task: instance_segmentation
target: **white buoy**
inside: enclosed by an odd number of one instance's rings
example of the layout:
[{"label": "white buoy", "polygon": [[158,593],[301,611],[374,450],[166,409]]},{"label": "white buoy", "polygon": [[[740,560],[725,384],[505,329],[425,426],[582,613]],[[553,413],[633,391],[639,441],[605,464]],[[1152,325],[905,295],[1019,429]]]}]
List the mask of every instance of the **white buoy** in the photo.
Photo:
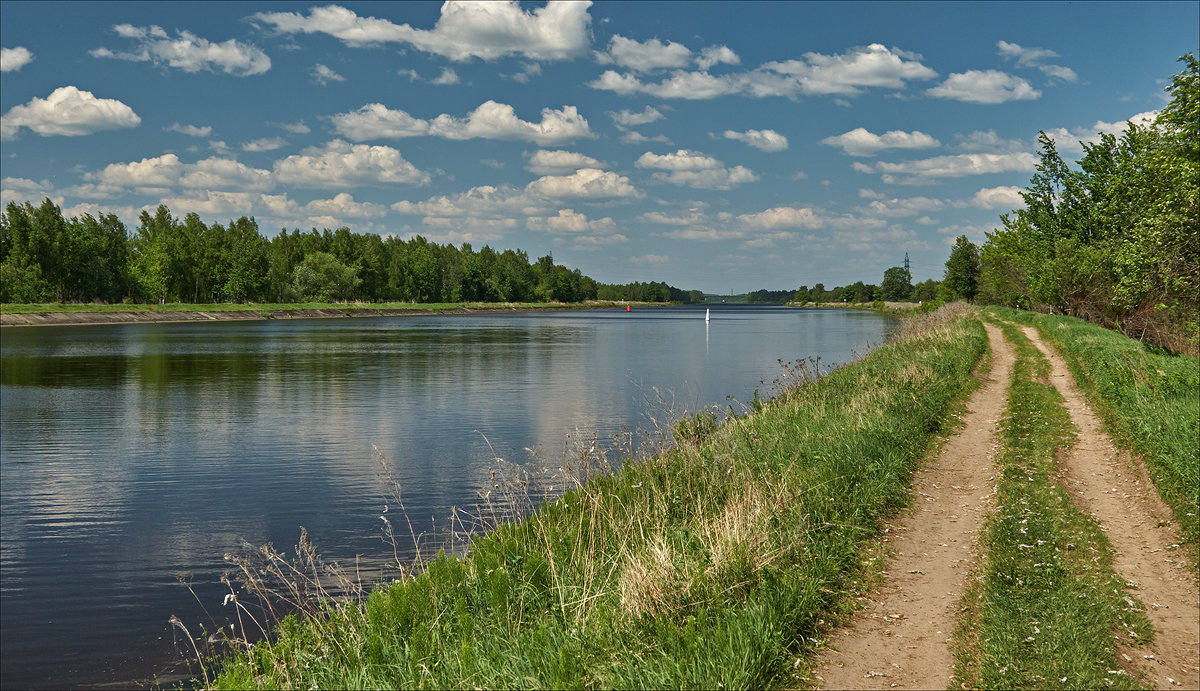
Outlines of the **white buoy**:
[{"label": "white buoy", "polygon": [[705,319],[706,323],[710,321],[710,309],[706,308],[706,314]]}]

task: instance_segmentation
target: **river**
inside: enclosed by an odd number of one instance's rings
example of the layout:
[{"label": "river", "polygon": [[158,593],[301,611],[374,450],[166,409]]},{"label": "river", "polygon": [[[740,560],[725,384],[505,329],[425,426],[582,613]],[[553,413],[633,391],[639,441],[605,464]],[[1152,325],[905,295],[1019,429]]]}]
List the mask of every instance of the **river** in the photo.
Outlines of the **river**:
[{"label": "river", "polygon": [[534,449],[544,459],[560,458],[570,435],[606,439],[663,422],[666,415],[716,406],[740,410],[782,374],[779,362],[818,357],[824,369],[883,341],[896,321],[870,312],[711,304],[712,321],[705,323],[705,306],[468,315],[279,321],[4,328],[0,351],[0,687],[56,688],[168,683],[179,678],[191,646],[167,621],[176,614],[194,633],[225,623],[224,555],[248,543],[291,549],[304,526],[323,557],[375,565],[393,556],[379,520],[389,494],[373,449],[378,448],[403,488],[407,512],[418,532],[444,530],[452,506],[473,506],[496,456],[525,463]]}]

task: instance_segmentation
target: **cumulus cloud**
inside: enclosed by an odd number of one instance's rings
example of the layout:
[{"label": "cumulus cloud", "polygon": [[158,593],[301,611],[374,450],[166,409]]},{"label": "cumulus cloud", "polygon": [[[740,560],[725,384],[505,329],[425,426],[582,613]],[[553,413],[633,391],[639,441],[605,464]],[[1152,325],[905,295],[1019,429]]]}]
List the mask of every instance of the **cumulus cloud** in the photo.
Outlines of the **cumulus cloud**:
[{"label": "cumulus cloud", "polygon": [[670,258],[664,255],[648,254],[643,255],[628,258],[631,263],[648,264],[661,264],[669,262]]},{"label": "cumulus cloud", "polygon": [[632,186],[628,178],[615,173],[594,168],[585,168],[563,176],[544,176],[530,183],[527,187],[528,191],[539,196],[555,199],[607,200],[630,199],[639,197],[643,194]]},{"label": "cumulus cloud", "polygon": [[1021,140],[1001,138],[993,129],[985,131],[976,131],[966,134],[955,134],[955,140],[954,149],[960,152],[967,153],[981,152],[986,153],[1014,153],[1029,149],[1028,144]]},{"label": "cumulus cloud", "polygon": [[[1009,154],[992,154],[978,153],[944,156],[894,163],[880,162],[872,166],[856,163],[854,168],[862,172],[882,172],[884,181],[890,183],[920,184],[944,178],[952,178],[984,174],[1010,172],[1026,172],[1034,170],[1038,161],[1037,157],[1027,151]],[[897,179],[897,175],[909,176]]]},{"label": "cumulus cloud", "polygon": [[841,148],[845,154],[862,157],[874,155],[880,151],[890,149],[920,149],[940,146],[940,142],[931,136],[920,131],[906,132],[898,130],[888,131],[880,136],[860,127],[842,134],[821,139],[821,144]]},{"label": "cumulus cloud", "polygon": [[[901,89],[911,80],[927,80],[937,76],[936,72],[920,63],[920,56],[876,43],[841,54],[806,53],[801,59],[766,63],[751,71],[718,75],[709,74],[707,70],[697,71],[676,70],[659,82],[645,82],[636,74],[622,74],[614,70],[607,70],[587,85],[594,89],[612,91],[621,95],[646,94],[665,99],[710,99],[726,95],[740,94],[757,98],[776,96],[791,98],[801,95],[853,96],[868,88]],[[706,64],[720,56],[733,60],[734,55],[719,50],[702,56],[700,63]]]},{"label": "cumulus cloud", "polygon": [[759,212],[739,215],[737,219],[747,226],[760,229],[799,228],[815,229],[824,227],[827,221],[811,207],[776,207]]},{"label": "cumulus cloud", "polygon": [[136,45],[132,51],[116,51],[102,47],[89,51],[93,57],[110,58],[140,62],[150,62],[156,65],[180,69],[190,73],[202,71],[219,71],[236,76],[249,76],[264,73],[271,68],[270,58],[261,50],[254,46],[231,39],[221,43],[215,43],[186,31],[178,31],[176,37],[172,38],[159,26],[140,27],[127,24],[114,25],[113,30],[121,37],[134,41]]},{"label": "cumulus cloud", "polygon": [[301,155],[293,155],[274,163],[274,173],[280,182],[319,188],[342,188],[361,184],[372,185],[421,185],[429,182],[429,175],[421,171],[404,159],[396,149],[385,146],[352,145],[342,140],[333,140],[323,147],[306,149]]},{"label": "cumulus cloud", "polygon": [[620,67],[639,72],[644,72],[665,69],[686,67],[692,62],[692,52],[685,45],[670,41],[664,43],[656,38],[642,42],[619,35],[614,35],[610,40],[607,52],[597,55],[599,61],[606,64],[614,63]]},{"label": "cumulus cloud", "polygon": [[529,162],[526,167],[529,171],[539,175],[559,175],[568,174],[583,168],[602,168],[602,163],[591,157],[578,153],[561,150],[539,150],[530,155]]},{"label": "cumulus cloud", "polygon": [[652,175],[652,180],[700,189],[725,190],[730,189],[738,185],[758,180],[758,176],[742,166],[728,168],[719,160],[696,151],[681,149],[676,152],[662,155],[646,152],[635,163],[636,167],[660,170]]},{"label": "cumulus cloud", "polygon": [[460,78],[453,68],[445,67],[439,75],[439,76],[430,81],[431,84],[440,85],[454,85],[460,83]]},{"label": "cumulus cloud", "polygon": [[641,112],[634,112],[627,109],[623,109],[615,112],[608,112],[614,123],[619,129],[623,129],[652,123],[661,119],[664,117],[660,111],[650,106],[646,106]]},{"label": "cumulus cloud", "polygon": [[183,125],[176,122],[171,125],[163,128],[166,131],[171,131],[187,135],[193,137],[208,137],[212,131],[212,126],[205,126]]},{"label": "cumulus cloud", "polygon": [[[536,230],[545,230],[555,233],[569,233],[606,232],[615,229],[616,225],[612,218],[590,219],[585,215],[577,212],[572,209],[559,209],[556,215],[548,217],[530,217],[527,221],[527,227]],[[593,240],[591,244],[604,244],[597,240]]]},{"label": "cumulus cloud", "polygon": [[[7,206],[9,202],[23,203],[27,201],[35,203],[53,194],[53,186],[48,180],[34,181],[26,178],[6,177],[0,180],[0,206]],[[61,199],[55,202],[61,205]]]},{"label": "cumulus cloud", "polygon": [[22,126],[42,136],[82,136],[105,130],[135,127],[141,123],[141,119],[130,107],[118,100],[96,98],[92,92],[80,90],[74,86],[66,86],[56,89],[45,99],[35,97],[29,103],[12,107],[0,120],[0,138],[10,139],[16,136]]},{"label": "cumulus cloud", "polygon": [[[143,189],[168,189],[177,187],[200,188],[216,190],[267,190],[274,186],[274,179],[270,171],[252,168],[232,159],[213,157],[190,164],[184,164],[173,152],[161,156],[144,158],[139,161],[109,164],[99,171],[88,173],[84,179],[96,184],[103,190],[126,188]],[[88,196],[111,196],[93,194]]]},{"label": "cumulus cloud", "polygon": [[741,63],[739,56],[725,45],[719,46],[710,46],[703,49],[700,56],[696,60],[697,65],[701,70],[706,71],[718,64],[723,64],[736,65]]},{"label": "cumulus cloud", "polygon": [[318,63],[312,69],[310,73],[314,82],[322,86],[335,81],[340,82],[345,81],[345,77],[339,74],[332,69],[323,64]]},{"label": "cumulus cloud", "polygon": [[335,131],[353,141],[420,136],[436,136],[454,140],[463,140],[476,138],[527,141],[541,145],[557,145],[580,138],[594,137],[587,122],[574,106],[565,106],[558,110],[543,108],[541,123],[521,120],[510,105],[488,100],[463,118],[442,114],[431,120],[417,118],[402,110],[392,110],[379,103],[366,104],[357,110],[332,116]]},{"label": "cumulus cloud", "polygon": [[1119,137],[1124,133],[1130,122],[1143,127],[1150,125],[1158,117],[1158,111],[1148,111],[1136,114],[1124,121],[1114,122],[1097,121],[1090,128],[1084,127],[1069,130],[1065,128],[1051,128],[1044,130],[1047,135],[1051,137],[1060,153],[1074,155],[1083,154],[1083,144],[1094,144],[1099,142],[1102,134],[1109,134]]},{"label": "cumulus cloud", "polygon": [[589,42],[590,2],[565,2],[552,0],[542,7],[528,12],[521,9],[516,1],[508,0],[502,2],[445,2],[433,30],[425,30],[373,17],[361,17],[351,10],[335,5],[311,8],[307,16],[292,12],[269,12],[256,14],[251,18],[282,33],[323,33],[333,36],[354,47],[396,42],[408,44],[420,50],[461,62],[475,57],[490,60],[512,55],[519,55],[531,60],[557,60],[570,59],[584,54]]},{"label": "cumulus cloud", "polygon": [[661,134],[653,136],[646,136],[636,131],[629,130],[623,133],[620,139],[621,143],[631,144],[661,143],[671,145],[672,141],[665,135]]},{"label": "cumulus cloud", "polygon": [[531,198],[525,191],[506,186],[479,186],[454,196],[439,195],[420,202],[400,201],[391,205],[392,210],[402,214],[424,215],[427,223],[431,218],[505,218],[515,215],[533,216],[548,213],[548,208],[544,202]]},{"label": "cumulus cloud", "polygon": [[294,134],[307,134],[311,132],[311,129],[302,122],[295,123],[283,123],[278,126],[288,132]]},{"label": "cumulus cloud", "polygon": [[943,201],[926,197],[913,197],[911,198],[895,198],[888,200],[875,200],[864,207],[860,207],[858,211],[868,216],[882,218],[894,218],[912,216],[916,216],[920,214],[943,209],[947,205]]},{"label": "cumulus cloud", "polygon": [[724,138],[740,141],[750,146],[766,152],[775,152],[786,150],[789,144],[786,137],[773,130],[759,130],[751,129],[744,132],[739,132],[727,129],[723,134]]},{"label": "cumulus cloud", "polygon": [[972,206],[985,209],[1001,209],[1010,210],[1024,207],[1025,203],[1021,193],[1023,189],[1015,186],[999,186],[990,188],[983,188],[977,191],[970,202]]},{"label": "cumulus cloud", "polygon": [[14,48],[0,48],[0,72],[7,72],[16,71],[28,64],[34,59],[33,53],[26,48],[18,46]]},{"label": "cumulus cloud", "polygon": [[302,213],[308,216],[326,216],[338,219],[347,218],[363,219],[380,217],[386,214],[388,208],[382,205],[366,202],[357,202],[350,193],[337,193],[332,199],[312,200],[301,208]]},{"label": "cumulus cloud", "polygon": [[1015,100],[1032,100],[1041,97],[1041,92],[1035,89],[1024,79],[1001,71],[993,70],[969,70],[963,73],[953,73],[941,84],[925,92],[934,97],[980,104],[997,104]]}]

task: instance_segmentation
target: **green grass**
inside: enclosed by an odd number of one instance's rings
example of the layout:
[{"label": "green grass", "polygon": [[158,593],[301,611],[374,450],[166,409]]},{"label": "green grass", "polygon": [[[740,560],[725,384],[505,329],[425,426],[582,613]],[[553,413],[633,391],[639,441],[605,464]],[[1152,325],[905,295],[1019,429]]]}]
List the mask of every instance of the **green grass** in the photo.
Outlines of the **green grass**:
[{"label": "green grass", "polygon": [[996,308],[992,311],[1002,318],[1036,326],[1039,332],[1065,359],[1076,380],[1118,444],[1142,456],[1161,495],[1171,507],[1194,564],[1200,539],[1200,365],[1199,358],[1149,348],[1120,334],[1078,319]]},{"label": "green grass", "polygon": [[908,503],[911,475],[973,383],[971,372],[987,348],[983,326],[960,305],[932,314],[861,361],[785,390],[754,414],[732,419],[716,429],[695,420],[685,426],[686,438],[668,454],[624,463],[616,473],[594,475],[517,523],[505,523],[475,540],[462,558],[438,554],[416,576],[408,575],[371,593],[364,603],[326,601],[307,617],[284,619],[267,640],[226,658],[215,688],[366,688],[752,688],[802,684],[817,641],[863,587],[881,521]]},{"label": "green grass", "polygon": [[497,303],[475,302],[443,303],[362,303],[354,302],[332,303],[218,303],[117,304],[79,303],[0,304],[0,311],[12,314],[37,313],[88,313],[173,311],[196,312],[310,310],[316,309],[349,310],[368,310],[397,309],[431,311],[435,312],[462,309],[523,309],[617,307],[628,303],[591,301],[584,303]]},{"label": "green grass", "polygon": [[1001,325],[1017,356],[1009,389],[1009,404],[999,427],[998,513],[990,519],[983,536],[984,557],[981,578],[964,597],[965,615],[957,637],[957,683],[968,689],[1141,688],[1138,681],[1118,670],[1116,641],[1138,644],[1152,635],[1148,619],[1112,569],[1112,549],[1095,520],[1075,508],[1056,479],[1055,451],[1073,444],[1076,432],[1060,394],[1046,380],[1050,365],[1014,325]]}]

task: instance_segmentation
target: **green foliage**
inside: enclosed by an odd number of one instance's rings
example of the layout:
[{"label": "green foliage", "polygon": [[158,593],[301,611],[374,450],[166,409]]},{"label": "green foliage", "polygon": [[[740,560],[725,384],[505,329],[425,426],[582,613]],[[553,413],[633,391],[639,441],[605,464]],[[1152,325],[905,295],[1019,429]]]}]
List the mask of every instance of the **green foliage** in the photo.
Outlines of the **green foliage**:
[{"label": "green foliage", "polygon": [[878,297],[885,301],[906,301],[910,298],[913,289],[910,271],[901,267],[891,267],[885,271]]},{"label": "green foliage", "polygon": [[1129,123],[1119,138],[1105,133],[1098,142],[1083,145],[1085,154],[1074,171],[1059,155],[1052,138],[1040,133],[1040,161],[1023,196],[1027,207],[1002,216],[1003,229],[990,233],[981,253],[980,297],[995,304],[1069,314],[1113,328],[1129,336],[1181,352],[1200,353],[1200,192],[1200,127],[1195,116],[1200,98],[1200,65],[1191,53],[1180,59],[1185,68],[1171,80],[1171,102],[1149,126]]},{"label": "green foliage", "polygon": [[943,284],[955,298],[959,298],[969,301],[973,300],[979,291],[980,260],[978,248],[966,238],[963,234],[957,238],[947,261]]}]

